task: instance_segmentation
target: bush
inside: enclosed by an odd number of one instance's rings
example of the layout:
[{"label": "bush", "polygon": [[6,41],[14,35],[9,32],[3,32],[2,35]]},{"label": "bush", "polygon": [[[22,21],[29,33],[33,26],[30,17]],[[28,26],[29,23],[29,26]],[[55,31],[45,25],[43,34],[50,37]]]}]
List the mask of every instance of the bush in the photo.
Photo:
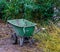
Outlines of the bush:
[{"label": "bush", "polygon": [[11,19],[22,18],[23,16],[23,2],[20,2],[20,0],[12,0],[8,2],[6,0],[6,2],[3,12],[4,13],[3,17],[5,21],[9,19]]},{"label": "bush", "polygon": [[1,0],[0,3],[0,19],[3,19],[3,15],[4,15],[3,11],[5,6],[5,1],[3,0],[4,1]]},{"label": "bush", "polygon": [[[37,15],[36,15],[38,19],[44,19],[44,20],[51,19],[51,17],[53,16],[53,12],[55,12],[53,11],[53,4],[52,4],[52,1],[49,0],[47,1],[46,0],[36,0],[36,3],[38,7],[38,10],[37,13],[36,13]],[[37,13],[38,13],[38,14]]]},{"label": "bush", "polygon": [[[53,13],[54,13],[53,8],[53,4],[54,4],[53,0],[52,1],[50,0],[46,1],[48,0],[14,0],[8,1],[10,0],[6,1],[8,0],[1,0],[0,5],[1,3],[1,6],[4,5],[3,9],[4,8],[2,11],[1,9],[2,13],[2,17],[5,21],[9,19],[22,18],[35,20],[34,19],[36,20],[34,21],[39,20],[45,20],[45,21],[49,19],[52,19]],[[0,7],[0,8],[1,8],[2,7]]]}]

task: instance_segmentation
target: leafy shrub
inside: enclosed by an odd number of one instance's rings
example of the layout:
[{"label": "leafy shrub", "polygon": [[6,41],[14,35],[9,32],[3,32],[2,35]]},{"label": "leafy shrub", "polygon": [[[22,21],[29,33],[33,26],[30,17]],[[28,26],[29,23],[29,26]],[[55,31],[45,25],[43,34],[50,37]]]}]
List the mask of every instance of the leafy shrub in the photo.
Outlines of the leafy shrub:
[{"label": "leafy shrub", "polygon": [[[36,0],[36,4],[38,7],[39,8],[35,10],[37,10],[36,17],[39,19],[45,19],[43,20],[51,19],[52,15],[53,17],[53,11],[54,13],[53,9],[53,5],[51,0],[46,1],[48,0]],[[37,15],[37,13],[38,13],[38,14]]]},{"label": "leafy shrub", "polygon": [[3,17],[3,13],[4,14],[2,11],[4,10],[5,5],[5,1],[3,0],[4,1],[1,0],[0,3],[0,19],[4,18]]},{"label": "leafy shrub", "polygon": [[[45,0],[0,0],[3,2],[0,2],[1,6],[3,5],[5,6],[3,8],[5,9],[1,10],[2,12],[2,17],[5,21],[9,19],[22,18],[29,19],[33,19],[34,21],[34,18],[36,22],[36,18],[38,20],[44,19],[43,20],[47,21],[45,20],[52,19],[51,17],[53,16],[53,8],[54,0],[47,0],[49,1]],[[1,8],[3,7],[0,7],[0,9]]]},{"label": "leafy shrub", "polygon": [[20,2],[20,0],[11,0],[10,2],[6,2],[3,12],[5,14],[3,16],[5,20],[18,18],[22,18],[23,16],[23,2]]}]

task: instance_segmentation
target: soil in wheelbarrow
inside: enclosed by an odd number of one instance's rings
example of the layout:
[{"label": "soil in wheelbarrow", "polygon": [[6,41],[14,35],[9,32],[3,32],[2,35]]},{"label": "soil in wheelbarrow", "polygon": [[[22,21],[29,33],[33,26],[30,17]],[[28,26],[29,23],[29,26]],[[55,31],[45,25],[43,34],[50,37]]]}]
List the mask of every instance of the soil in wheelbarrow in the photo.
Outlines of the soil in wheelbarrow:
[{"label": "soil in wheelbarrow", "polygon": [[[32,45],[32,47],[31,47],[27,44],[22,47],[21,47],[17,44],[18,45],[13,45],[11,42],[11,41],[10,37],[12,32],[10,31],[13,30],[12,27],[9,25],[8,27],[7,24],[3,23],[0,23],[0,52],[42,52],[42,51],[37,49],[36,45]],[[13,31],[13,32],[14,32],[15,31]]]}]

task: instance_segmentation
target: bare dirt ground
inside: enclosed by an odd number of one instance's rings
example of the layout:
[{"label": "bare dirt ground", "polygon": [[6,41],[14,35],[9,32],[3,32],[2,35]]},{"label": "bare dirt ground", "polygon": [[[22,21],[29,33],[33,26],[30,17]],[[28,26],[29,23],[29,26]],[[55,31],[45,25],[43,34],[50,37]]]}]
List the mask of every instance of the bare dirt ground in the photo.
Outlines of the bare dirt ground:
[{"label": "bare dirt ground", "polygon": [[17,44],[18,45],[13,45],[11,42],[10,38],[11,34],[11,30],[10,29],[7,25],[8,24],[0,23],[0,52],[43,52],[41,50],[37,50],[39,49],[34,45],[33,44],[31,48],[28,44],[27,46],[27,44],[22,47],[21,47]]}]

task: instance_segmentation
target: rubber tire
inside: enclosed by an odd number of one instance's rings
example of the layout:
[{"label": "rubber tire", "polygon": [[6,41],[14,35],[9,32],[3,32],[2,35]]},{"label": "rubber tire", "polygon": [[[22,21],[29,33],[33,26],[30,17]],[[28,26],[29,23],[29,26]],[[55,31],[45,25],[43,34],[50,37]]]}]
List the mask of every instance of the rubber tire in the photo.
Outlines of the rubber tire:
[{"label": "rubber tire", "polygon": [[30,45],[34,44],[34,39],[30,39],[29,41]]},{"label": "rubber tire", "polygon": [[12,44],[17,44],[17,38],[16,34],[12,35],[11,38]]}]

